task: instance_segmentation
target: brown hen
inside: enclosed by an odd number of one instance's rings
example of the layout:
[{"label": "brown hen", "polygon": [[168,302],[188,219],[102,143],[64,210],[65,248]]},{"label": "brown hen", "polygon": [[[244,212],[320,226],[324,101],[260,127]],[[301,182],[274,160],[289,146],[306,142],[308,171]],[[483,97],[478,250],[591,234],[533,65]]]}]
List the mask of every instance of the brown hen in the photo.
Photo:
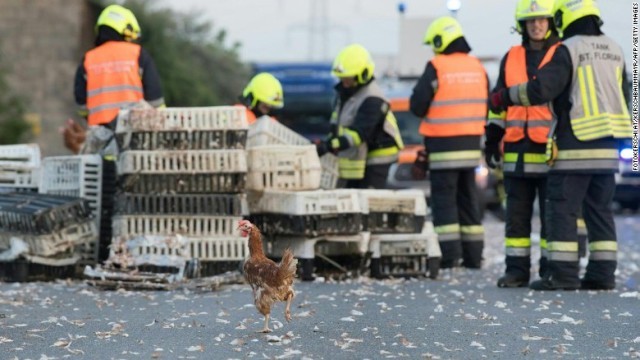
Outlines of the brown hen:
[{"label": "brown hen", "polygon": [[289,249],[285,250],[280,263],[276,263],[265,256],[262,241],[262,236],[259,229],[253,224],[247,220],[240,220],[238,228],[243,236],[248,236],[250,256],[246,261],[244,265],[244,276],[246,280],[250,285],[253,291],[254,303],[257,309],[265,318],[264,328],[260,332],[268,333],[272,331],[269,327],[269,322],[271,307],[276,301],[286,301],[285,314],[285,319],[291,322],[291,314],[290,310],[291,302],[295,295],[293,287],[293,282],[296,272],[297,261]]}]

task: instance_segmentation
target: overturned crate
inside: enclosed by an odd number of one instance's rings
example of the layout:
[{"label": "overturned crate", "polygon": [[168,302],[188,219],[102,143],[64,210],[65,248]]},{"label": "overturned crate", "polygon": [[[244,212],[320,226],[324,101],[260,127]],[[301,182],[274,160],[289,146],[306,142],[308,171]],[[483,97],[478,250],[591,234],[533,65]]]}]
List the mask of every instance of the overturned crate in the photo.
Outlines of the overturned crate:
[{"label": "overturned crate", "polygon": [[226,149],[244,149],[247,138],[247,122],[245,108],[238,106],[221,106],[219,107],[176,108],[152,109],[136,109],[120,111],[116,130],[116,136],[121,150],[203,150]]},{"label": "overturned crate", "polygon": [[363,211],[356,190],[340,189],[342,190],[289,191],[275,191],[253,192],[249,194],[249,207],[252,221],[266,234],[311,236],[330,235],[357,234],[363,230]]},{"label": "overturned crate", "polygon": [[359,196],[364,208],[368,209],[365,222],[365,228],[373,234],[380,233],[421,233],[426,219],[427,211],[427,207],[424,193],[420,190],[395,190],[367,189],[359,191]]}]

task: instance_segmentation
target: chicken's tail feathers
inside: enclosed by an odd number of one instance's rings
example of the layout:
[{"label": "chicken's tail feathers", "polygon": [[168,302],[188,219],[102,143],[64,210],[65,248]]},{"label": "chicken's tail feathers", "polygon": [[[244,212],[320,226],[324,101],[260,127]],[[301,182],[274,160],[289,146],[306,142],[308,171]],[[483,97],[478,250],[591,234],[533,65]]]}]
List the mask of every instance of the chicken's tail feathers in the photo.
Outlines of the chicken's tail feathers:
[{"label": "chicken's tail feathers", "polygon": [[297,270],[297,266],[298,260],[294,257],[293,253],[290,249],[286,249],[283,254],[282,259],[279,266],[282,278],[287,278],[292,277],[290,278],[294,278]]}]

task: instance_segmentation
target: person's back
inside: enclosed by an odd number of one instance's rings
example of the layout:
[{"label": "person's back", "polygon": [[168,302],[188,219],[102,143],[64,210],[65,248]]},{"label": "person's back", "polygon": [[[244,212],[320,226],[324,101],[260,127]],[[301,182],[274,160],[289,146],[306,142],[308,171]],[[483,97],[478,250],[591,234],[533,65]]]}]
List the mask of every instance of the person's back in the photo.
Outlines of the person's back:
[{"label": "person's back", "polygon": [[481,152],[480,147],[487,110],[488,79],[484,68],[478,59],[468,54],[471,50],[463,34],[461,25],[452,17],[442,17],[435,20],[426,31],[424,42],[432,47],[436,56],[428,62],[424,72],[413,90],[410,100],[410,111],[421,119],[419,131],[423,136],[430,170],[432,210],[434,226],[442,251],[442,268],[458,267],[461,258],[463,267],[481,268],[484,235],[479,208],[479,202],[475,181],[475,168],[480,164]]}]

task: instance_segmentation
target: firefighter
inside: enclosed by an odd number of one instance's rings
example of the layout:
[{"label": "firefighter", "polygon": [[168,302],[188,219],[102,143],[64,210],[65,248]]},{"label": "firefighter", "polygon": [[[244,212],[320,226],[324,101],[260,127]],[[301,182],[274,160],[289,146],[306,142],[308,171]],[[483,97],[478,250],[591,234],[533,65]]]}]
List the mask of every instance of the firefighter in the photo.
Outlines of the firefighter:
[{"label": "firefighter", "polygon": [[270,115],[273,109],[279,109],[284,106],[282,85],[279,80],[269,73],[264,72],[258,74],[253,77],[243,91],[241,98],[243,104],[247,110],[247,118],[250,124],[255,122],[256,118]]},{"label": "firefighter", "polygon": [[427,63],[426,68],[413,90],[410,100],[410,111],[422,119],[419,130],[423,136],[430,169],[432,211],[434,225],[442,251],[442,268],[458,267],[461,258],[463,267],[477,269],[481,267],[484,235],[479,206],[479,197],[475,182],[475,168],[479,165],[482,154],[480,146],[487,114],[488,81],[485,69],[479,60],[468,54],[471,50],[464,36],[461,25],[453,18],[446,16],[435,20],[426,31],[424,42],[432,47],[435,57]]},{"label": "firefighter", "polygon": [[[555,26],[562,32],[563,41],[547,64],[537,72],[536,79],[492,93],[490,99],[491,111],[498,113],[512,105],[540,105],[551,101],[556,118],[551,128],[546,154],[551,167],[548,174],[546,214],[548,258],[548,270],[542,279],[531,283],[530,288],[535,290],[584,289],[612,289],[616,286],[614,273],[617,265],[617,243],[611,204],[615,189],[614,173],[618,170],[618,140],[631,137],[631,122],[625,99],[626,80],[622,48],[601,31],[600,12],[594,0],[557,0],[554,7]],[[589,236],[589,260],[584,277],[579,279],[579,249],[577,237],[577,217],[581,206]]]},{"label": "firefighter", "polygon": [[[135,15],[128,9],[118,5],[110,5],[103,10],[99,16],[95,27],[97,34],[94,48],[86,53],[76,72],[74,88],[75,100],[79,107],[78,114],[87,118],[88,126],[113,126],[112,122],[121,108],[132,105],[143,99],[156,108],[164,106],[164,100],[160,82],[160,78],[153,60],[147,51],[133,42],[140,38],[141,30]],[[67,145],[74,142],[73,139],[86,136],[84,130],[69,120],[62,132]]]},{"label": "firefighter", "polygon": [[317,150],[320,156],[328,152],[336,153],[339,158],[339,186],[349,188],[385,188],[387,176],[391,164],[397,161],[399,150],[403,148],[403,144],[395,117],[391,111],[389,103],[379,87],[374,76],[374,64],[368,51],[360,44],[353,44],[344,48],[335,59],[331,73],[341,81],[335,86],[337,97],[331,119],[331,131],[327,140],[316,142]]},{"label": "firefighter", "polygon": [[[553,116],[548,103],[538,106],[509,106],[506,112],[498,114],[490,112],[485,130],[485,159],[488,166],[495,169],[502,162],[506,194],[505,249],[506,272],[497,282],[498,287],[523,287],[529,284],[531,261],[531,222],[533,214],[533,206],[537,194],[541,220],[545,215],[546,179],[548,168],[545,157],[546,143]],[[502,59],[499,77],[494,92],[507,87],[517,85],[533,78],[538,69],[550,60],[558,46],[559,38],[553,23],[553,0],[520,0],[516,7],[516,29],[522,36],[522,45],[513,46]],[[540,240],[542,251],[539,272],[541,277],[546,270],[546,235],[545,222],[541,221]],[[504,141],[504,157],[500,149],[500,142]]]}]

